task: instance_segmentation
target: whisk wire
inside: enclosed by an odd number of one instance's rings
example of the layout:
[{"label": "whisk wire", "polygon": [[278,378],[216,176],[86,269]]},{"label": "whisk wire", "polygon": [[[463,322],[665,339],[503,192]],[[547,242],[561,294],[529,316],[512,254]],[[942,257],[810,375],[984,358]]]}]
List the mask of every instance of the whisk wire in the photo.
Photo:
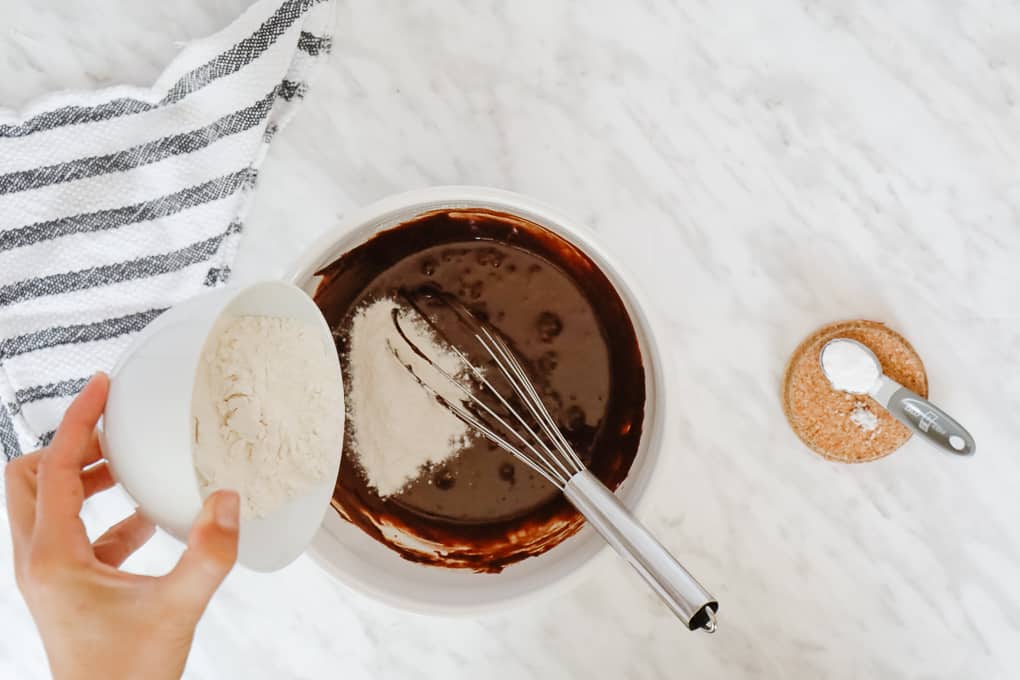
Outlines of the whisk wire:
[{"label": "whisk wire", "polygon": [[[576,456],[563,437],[527,375],[525,370],[511,350],[502,340],[494,337],[486,327],[480,329],[492,346],[479,339],[479,341],[497,364],[515,392],[538,422],[540,427],[551,442],[552,447],[544,446],[547,456],[543,457],[543,461],[558,468],[568,479],[580,470],[580,460],[575,466],[571,466]],[[540,437],[528,428],[535,438],[542,442]]]},{"label": "whisk wire", "polygon": [[[528,445],[528,449],[544,464],[564,475],[563,484],[571,476],[568,470],[561,464],[559,464],[547,443],[528,421],[509,401],[500,391],[496,389],[488,379],[482,374],[480,379],[486,387],[514,417],[514,418],[538,444],[537,448],[528,440],[515,431],[514,432]],[[504,376],[510,384],[511,388],[534,417],[533,406],[523,399],[517,384],[509,369],[504,366],[493,350],[478,334],[473,334],[476,340],[494,360]],[[479,369],[469,362],[475,374],[481,373]],[[541,419],[536,417],[535,419],[544,430],[544,424]]]},{"label": "whisk wire", "polygon": [[[415,300],[402,290],[401,296],[409,305],[412,310],[440,337],[445,341],[448,349],[454,352],[461,361],[470,371],[475,378],[492,393],[507,410],[517,415],[511,405],[495,387],[490,383],[484,372],[480,369],[465,355],[463,351],[448,339],[445,335],[422,310]],[[478,343],[486,347],[467,319],[473,317],[467,309],[463,310],[454,305],[451,300],[444,300],[447,306],[455,312],[460,322],[465,325]],[[420,350],[408,337],[399,324],[399,310],[393,309],[393,319],[398,331],[404,341],[411,345],[415,352],[430,364],[434,365],[433,361]],[[447,373],[444,377],[453,382],[461,391],[473,397],[462,384]],[[525,421],[520,422],[532,435],[537,437]]]},{"label": "whisk wire", "polygon": [[[494,362],[515,395],[539,427],[539,433],[500,390],[496,388],[483,371],[434,324],[415,299],[406,293],[401,294],[411,309],[439,336],[490,394],[503,406],[529,437],[525,436],[501,417],[469,390],[455,377],[434,363],[408,336],[400,326],[399,312],[395,309],[393,315],[394,322],[403,340],[410,345],[415,353],[424,358],[476,406],[481,408],[526,447],[539,464],[512,447],[508,450],[482,430],[482,434],[505,450],[528,463],[534,469],[541,469],[545,478],[562,488],[573,475],[584,468],[559,430],[528,377],[527,373],[505,342],[490,330],[461,303],[438,292],[430,294],[455,313],[458,320],[478,344]],[[446,405],[471,427],[481,419],[475,417],[473,422],[466,421],[458,412],[454,403]],[[413,373],[413,368],[406,364],[404,368]],[[485,429],[491,432],[496,428],[490,426]]]},{"label": "whisk wire", "polygon": [[[518,417],[518,421],[526,428],[529,434],[542,444],[547,456],[543,456],[543,463],[559,468],[567,480],[583,469],[583,465],[556,425],[529,377],[516,355],[498,333],[492,331],[487,323],[478,318],[460,301],[437,291],[436,295],[444,304],[454,311],[461,323],[496,363],[502,374],[549,439],[548,445],[523,418]],[[487,387],[509,408],[501,393],[486,380]],[[458,353],[477,375],[481,372],[458,349]],[[554,450],[569,461],[568,465],[555,455]]]},{"label": "whisk wire", "polygon": [[[387,347],[393,356],[430,395],[438,400],[457,417],[501,448],[517,458],[552,484],[562,488],[569,478],[561,476],[555,469],[549,470],[534,462],[531,458],[500,435],[487,423],[459,403],[452,402],[439,393],[434,387],[425,381],[415,372],[413,367],[402,359],[394,346],[387,339]],[[394,321],[402,338],[415,352],[429,361],[433,369],[454,386],[474,405],[484,411],[507,431],[516,437],[535,457],[544,462],[545,456],[525,437],[512,427],[486,403],[481,400],[445,369],[431,361],[403,331],[399,325],[399,320],[395,313]],[[488,388],[490,392],[496,395],[508,410],[541,444],[541,439],[537,437],[519,414],[491,385],[481,372],[462,355],[462,359]]]},{"label": "whisk wire", "polygon": [[583,465],[555,422],[541,398],[538,394],[533,382],[529,379],[525,369],[516,355],[501,338],[494,337],[487,328],[482,328],[483,332],[494,344],[505,359],[520,391],[524,392],[531,401],[533,408],[533,413],[537,416],[544,431],[557,446],[559,453],[567,459],[572,466],[567,472],[572,475],[583,469]]}]

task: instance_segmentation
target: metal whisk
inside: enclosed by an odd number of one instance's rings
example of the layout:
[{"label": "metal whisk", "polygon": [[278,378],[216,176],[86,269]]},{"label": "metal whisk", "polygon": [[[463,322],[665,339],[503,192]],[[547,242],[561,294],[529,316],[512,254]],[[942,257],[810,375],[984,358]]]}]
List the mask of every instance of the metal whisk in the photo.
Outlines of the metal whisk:
[{"label": "metal whisk", "polygon": [[[496,330],[475,315],[458,300],[439,291],[430,289],[403,296],[411,310],[433,329],[461,359],[473,378],[476,388],[495,399],[488,403],[425,354],[403,329],[400,309],[394,309],[393,318],[397,331],[407,346],[459,390],[465,400],[454,403],[417,374],[412,365],[404,362],[396,348],[387,342],[392,353],[426,391],[469,426],[556,486],[606,541],[637,571],[689,630],[701,629],[711,633],[715,631],[718,603],[648,531],[601,481],[587,469],[555,423],[518,356]],[[463,351],[450,341],[421,308],[418,302],[422,297],[441,304],[453,311],[468,333],[489,358],[507,387],[498,390],[491,377],[472,362]]]}]

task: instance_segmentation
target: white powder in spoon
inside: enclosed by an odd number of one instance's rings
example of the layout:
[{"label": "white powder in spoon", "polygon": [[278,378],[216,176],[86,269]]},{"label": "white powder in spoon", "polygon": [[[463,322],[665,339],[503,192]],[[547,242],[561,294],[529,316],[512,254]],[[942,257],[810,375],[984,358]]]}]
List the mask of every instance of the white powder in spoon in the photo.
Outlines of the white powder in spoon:
[{"label": "white powder in spoon", "polygon": [[[370,485],[383,497],[397,493],[418,475],[424,466],[438,464],[456,455],[465,445],[469,437],[469,428],[421,387],[403,365],[410,364],[415,374],[451,403],[463,401],[464,395],[423,358],[417,355],[400,336],[393,319],[394,310],[401,315],[401,327],[407,335],[433,362],[451,375],[463,378],[467,368],[456,353],[438,341],[425,322],[414,317],[414,312],[390,298],[384,298],[367,305],[356,313],[351,327],[348,363],[351,379],[348,419],[352,432],[354,448]],[[395,348],[401,360],[393,356],[388,346]]]},{"label": "white powder in spoon", "polygon": [[838,338],[827,343],[822,350],[821,363],[824,373],[834,389],[856,394],[866,394],[877,382],[882,374],[881,367],[869,351],[854,341]]},{"label": "white powder in spoon", "polygon": [[336,363],[315,327],[297,320],[262,316],[241,316],[222,320],[207,339],[197,372],[192,405],[194,430],[193,458],[203,498],[217,489],[233,489],[240,494],[242,518],[264,517],[329,475],[335,475],[343,429],[343,394]]}]

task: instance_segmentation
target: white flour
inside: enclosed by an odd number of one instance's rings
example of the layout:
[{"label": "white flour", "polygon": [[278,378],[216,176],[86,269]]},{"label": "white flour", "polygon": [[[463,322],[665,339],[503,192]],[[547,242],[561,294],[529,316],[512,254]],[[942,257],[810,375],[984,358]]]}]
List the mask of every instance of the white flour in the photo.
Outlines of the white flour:
[{"label": "white flour", "polygon": [[[351,378],[350,401],[348,414],[355,450],[369,482],[383,498],[396,493],[420,473],[422,466],[440,463],[457,454],[464,446],[469,436],[469,428],[421,387],[402,364],[410,364],[417,375],[449,401],[454,403],[464,400],[463,394],[428,363],[409,348],[396,329],[392,316],[395,309],[402,314],[401,327],[412,341],[439,366],[452,375],[462,375],[466,368],[460,358],[449,348],[439,344],[426,324],[412,317],[413,312],[399,305],[393,299],[381,299],[359,310],[352,323],[348,361]],[[400,362],[390,352],[387,342],[398,351]]]},{"label": "white flour", "polygon": [[264,517],[335,470],[342,434],[342,391],[337,378],[335,360],[329,356],[315,328],[297,320],[261,316],[241,316],[221,321],[207,342],[197,372],[192,409],[194,424],[194,462],[203,497],[223,487],[239,492],[242,518]]},{"label": "white flour", "polygon": [[823,371],[830,382],[835,389],[857,394],[867,393],[880,378],[881,368],[867,351],[854,342],[842,339],[836,339],[826,344],[822,351],[821,360]]}]

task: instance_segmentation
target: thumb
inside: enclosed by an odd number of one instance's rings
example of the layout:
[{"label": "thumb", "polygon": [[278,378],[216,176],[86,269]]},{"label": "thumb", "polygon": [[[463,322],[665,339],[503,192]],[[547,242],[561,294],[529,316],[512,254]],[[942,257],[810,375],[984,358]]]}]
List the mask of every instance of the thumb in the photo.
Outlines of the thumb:
[{"label": "thumb", "polygon": [[173,570],[166,577],[176,600],[189,606],[197,619],[204,611],[211,597],[234,565],[237,557],[239,529],[239,496],[235,491],[222,490],[214,493],[207,498],[189,534],[188,547]]}]

